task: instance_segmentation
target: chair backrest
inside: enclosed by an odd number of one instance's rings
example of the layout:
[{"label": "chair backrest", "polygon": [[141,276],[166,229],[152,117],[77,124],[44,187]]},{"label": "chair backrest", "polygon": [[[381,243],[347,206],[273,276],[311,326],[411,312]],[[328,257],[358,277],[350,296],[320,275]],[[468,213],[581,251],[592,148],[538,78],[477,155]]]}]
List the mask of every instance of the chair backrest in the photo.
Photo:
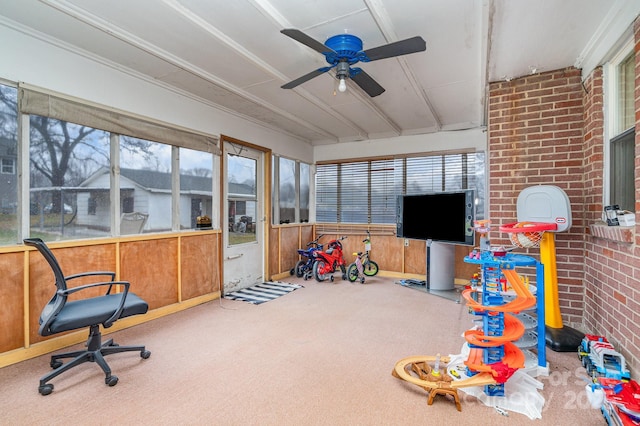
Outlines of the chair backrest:
[{"label": "chair backrest", "polygon": [[139,212],[133,212],[129,213],[123,213],[121,216],[120,230],[120,234],[136,234],[141,233],[145,225],[148,218],[148,214],[143,213]]},{"label": "chair backrest", "polygon": [[52,334],[46,330],[51,320],[62,308],[66,302],[67,297],[59,292],[67,290],[67,285],[65,277],[55,257],[47,245],[39,238],[29,238],[23,240],[24,244],[35,247],[42,255],[51,267],[55,277],[55,283],[57,290],[51,299],[43,309],[40,316],[39,321],[40,327],[39,334],[44,336]]},{"label": "chair backrest", "polygon": [[23,240],[24,244],[35,247],[43,256],[50,266],[54,274],[56,283],[56,287],[60,290],[65,290],[67,289],[65,277],[62,270],[57,261],[57,260],[49,248],[42,239],[38,238],[29,238]]}]

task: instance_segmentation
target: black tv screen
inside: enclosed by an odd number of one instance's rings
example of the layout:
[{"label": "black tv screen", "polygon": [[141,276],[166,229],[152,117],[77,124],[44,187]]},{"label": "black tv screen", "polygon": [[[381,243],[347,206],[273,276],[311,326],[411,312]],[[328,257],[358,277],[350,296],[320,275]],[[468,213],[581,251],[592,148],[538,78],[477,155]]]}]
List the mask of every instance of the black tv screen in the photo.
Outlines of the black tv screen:
[{"label": "black tv screen", "polygon": [[432,193],[413,195],[399,195],[397,202],[397,236],[402,238],[422,240],[428,240],[451,243],[469,245],[475,245],[473,225],[475,214],[475,201],[474,190],[460,190],[462,191]]}]

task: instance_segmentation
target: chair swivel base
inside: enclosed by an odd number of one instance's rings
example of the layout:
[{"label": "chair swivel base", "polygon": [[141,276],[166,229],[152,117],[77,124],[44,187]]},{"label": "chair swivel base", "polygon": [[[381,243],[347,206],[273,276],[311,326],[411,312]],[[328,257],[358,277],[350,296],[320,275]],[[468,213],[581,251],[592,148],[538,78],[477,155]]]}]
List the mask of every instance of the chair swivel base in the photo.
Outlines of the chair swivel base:
[{"label": "chair swivel base", "polygon": [[[120,346],[111,339],[103,343],[101,341],[101,335],[99,325],[91,326],[86,350],[75,351],[51,356],[50,366],[55,369],[41,378],[38,390],[41,395],[48,395],[53,392],[54,387],[53,384],[47,382],[70,369],[86,362],[95,362],[101,367],[105,374],[105,383],[109,386],[115,386],[118,381],[118,377],[111,374],[111,370],[106,361],[104,356],[116,353],[135,351],[140,352],[141,358],[146,359],[150,358],[151,352],[145,349],[145,346]],[[74,358],[65,363],[59,360],[67,358]]]}]

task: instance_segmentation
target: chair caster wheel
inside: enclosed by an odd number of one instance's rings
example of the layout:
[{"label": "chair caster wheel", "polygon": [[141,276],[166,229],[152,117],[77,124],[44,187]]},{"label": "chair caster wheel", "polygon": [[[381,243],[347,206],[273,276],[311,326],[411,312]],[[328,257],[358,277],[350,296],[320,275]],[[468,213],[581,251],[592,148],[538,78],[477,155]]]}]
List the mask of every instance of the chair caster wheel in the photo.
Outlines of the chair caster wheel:
[{"label": "chair caster wheel", "polygon": [[63,365],[63,362],[59,361],[60,360],[50,361],[50,365],[52,369],[56,369]]},{"label": "chair caster wheel", "polygon": [[54,386],[51,384],[46,384],[45,385],[41,385],[38,389],[40,394],[44,396],[51,394],[53,392]]},{"label": "chair caster wheel", "polygon": [[148,359],[150,357],[151,353],[150,351],[146,350],[145,350],[141,352],[140,356],[144,359]]},{"label": "chair caster wheel", "polygon": [[106,378],[105,379],[105,384],[106,384],[111,387],[115,386],[118,382],[118,377],[113,375]]}]

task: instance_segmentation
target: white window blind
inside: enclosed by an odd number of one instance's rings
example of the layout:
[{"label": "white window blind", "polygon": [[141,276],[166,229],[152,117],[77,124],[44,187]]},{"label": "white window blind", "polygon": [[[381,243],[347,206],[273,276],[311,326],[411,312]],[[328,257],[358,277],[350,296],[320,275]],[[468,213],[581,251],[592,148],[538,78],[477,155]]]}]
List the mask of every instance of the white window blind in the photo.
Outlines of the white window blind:
[{"label": "white window blind", "polygon": [[381,159],[318,165],[316,179],[316,222],[335,223],[367,223],[388,224],[395,223],[396,204],[398,195],[460,190],[469,188],[475,189],[480,202],[478,209],[478,216],[483,218],[484,180],[484,153],[468,153],[443,154],[391,159]]},{"label": "white window blind", "polygon": [[216,136],[204,135],[163,123],[106,107],[91,104],[81,100],[50,92],[42,92],[24,87],[19,87],[19,110],[24,113],[47,117],[79,124],[114,133],[191,149],[208,152],[219,155],[218,139]]},{"label": "white window blind", "polygon": [[338,207],[339,203],[338,194],[338,182],[339,178],[338,173],[340,165],[336,164],[317,165],[316,181],[315,179],[316,189],[316,222],[336,223],[339,222],[338,217]]}]

